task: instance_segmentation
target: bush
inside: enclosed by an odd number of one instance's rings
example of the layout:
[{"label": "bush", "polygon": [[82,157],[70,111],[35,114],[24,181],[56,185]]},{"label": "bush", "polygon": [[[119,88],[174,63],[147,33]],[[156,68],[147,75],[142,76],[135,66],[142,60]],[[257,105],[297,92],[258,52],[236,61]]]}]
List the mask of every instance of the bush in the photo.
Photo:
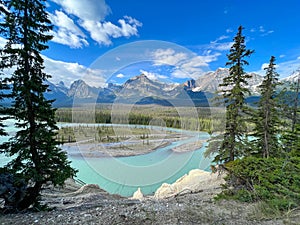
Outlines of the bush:
[{"label": "bush", "polygon": [[10,172],[3,168],[0,168],[0,198],[4,199],[5,204],[3,210],[5,212],[9,212],[15,208],[15,207],[18,203],[23,197],[26,193],[26,185],[24,181],[24,180],[16,178],[17,177]]},{"label": "bush", "polygon": [[227,183],[223,192],[222,195],[231,196],[232,198],[247,202],[264,201],[273,207],[282,210],[288,210],[296,207],[300,205],[300,157],[294,157],[292,156],[286,159],[282,158],[265,158],[247,157],[231,162],[225,165],[229,171],[229,175],[225,179]]}]

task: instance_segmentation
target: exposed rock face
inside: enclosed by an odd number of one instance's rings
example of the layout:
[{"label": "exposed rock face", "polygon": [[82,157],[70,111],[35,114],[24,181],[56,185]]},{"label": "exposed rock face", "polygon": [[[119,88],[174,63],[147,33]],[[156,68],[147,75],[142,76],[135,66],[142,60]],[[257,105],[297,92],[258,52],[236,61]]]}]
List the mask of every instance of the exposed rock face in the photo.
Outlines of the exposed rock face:
[{"label": "exposed rock face", "polygon": [[142,200],[144,199],[144,197],[143,193],[142,193],[140,188],[137,189],[137,190],[133,195],[131,199]]},{"label": "exposed rock face", "polygon": [[192,80],[189,80],[184,83],[184,87],[186,90],[190,90],[194,88],[196,88],[196,81],[194,79],[190,79]]},{"label": "exposed rock face", "polygon": [[155,97],[159,97],[163,98],[164,97],[169,96],[172,94],[168,92],[172,90],[176,87],[174,85],[165,83],[157,82],[159,81],[149,79],[146,75],[142,74],[141,75],[133,77],[125,82],[122,89],[118,94],[119,97],[148,97],[150,96]]},{"label": "exposed rock face", "polygon": [[[223,79],[228,76],[229,76],[229,69],[225,68],[220,68],[215,71],[212,71],[207,73],[200,77],[196,80],[196,87],[192,90],[195,91],[205,91],[213,93],[222,89],[218,86],[222,83],[223,83]],[[252,93],[253,94],[257,94],[257,86],[261,84],[263,77],[259,75],[254,73],[249,73],[252,77],[246,81],[248,82],[247,88],[249,88]],[[224,88],[225,87],[221,88],[224,89]]]},{"label": "exposed rock face", "polygon": [[79,98],[97,98],[99,90],[96,88],[91,87],[88,85],[82,80],[78,80],[73,83],[72,83],[70,88],[68,92],[68,96],[71,96]]},{"label": "exposed rock face", "polygon": [[83,186],[75,192],[73,193],[75,194],[90,193],[102,191],[102,189],[98,186],[100,185],[94,184],[87,184]]},{"label": "exposed rock face", "polygon": [[175,183],[171,184],[164,183],[154,194],[154,198],[159,199],[167,198],[170,197],[182,194],[199,192],[205,190],[218,186],[224,182],[223,178],[219,176],[216,174],[212,174],[209,172],[203,171],[198,169],[194,169],[189,172],[189,173],[178,179]]},{"label": "exposed rock face", "polygon": [[[54,84],[48,81],[46,83],[51,91],[46,93],[45,95],[47,99],[56,99],[55,103],[56,107],[67,106],[72,106],[74,98],[83,102],[113,103],[117,99],[121,103],[134,103],[139,102],[139,104],[153,104],[166,105],[170,106],[169,100],[177,100],[176,104],[184,102],[184,98],[188,97],[192,99],[196,102],[205,97],[211,98],[216,91],[220,90],[219,84],[222,84],[224,78],[229,75],[229,68],[220,68],[215,71],[211,71],[204,74],[195,80],[192,79],[180,84],[169,82],[154,80],[149,78],[143,74],[131,78],[121,85],[109,83],[107,87],[92,87],[90,86],[82,80],[74,81],[69,88],[65,86],[63,82],[56,84]],[[258,95],[259,93],[258,86],[262,83],[263,77],[255,73],[249,73],[253,77],[247,80],[248,83],[247,88],[251,90],[251,95]],[[285,85],[289,86],[291,82],[296,82],[299,78],[300,71],[296,71],[292,75],[281,80]],[[202,106],[206,104],[206,101],[201,101],[198,105]],[[9,104],[10,100],[5,104]]]}]

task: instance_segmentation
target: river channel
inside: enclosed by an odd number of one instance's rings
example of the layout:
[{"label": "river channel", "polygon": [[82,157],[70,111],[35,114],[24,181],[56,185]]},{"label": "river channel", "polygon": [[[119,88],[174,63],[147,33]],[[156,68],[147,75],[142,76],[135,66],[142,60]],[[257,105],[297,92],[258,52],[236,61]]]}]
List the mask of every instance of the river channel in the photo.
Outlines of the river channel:
[{"label": "river channel", "polygon": [[[148,195],[152,194],[164,183],[173,183],[179,178],[193,169],[199,169],[208,171],[211,159],[203,157],[203,153],[207,144],[206,140],[209,139],[209,134],[204,132],[196,132],[170,128],[162,128],[170,131],[186,135],[188,138],[172,141],[166,146],[160,147],[147,154],[123,157],[84,157],[79,154],[75,157],[69,154],[69,158],[72,162],[72,166],[78,170],[77,179],[90,184],[97,184],[103,189],[113,194],[118,194],[124,196],[132,196],[135,191],[140,187],[143,194]],[[186,147],[198,140],[203,140],[203,146],[193,151],[176,152],[171,149],[177,148],[183,145]],[[8,121],[8,131],[11,136],[15,131],[12,121]],[[0,166],[7,163],[9,159],[0,154]],[[82,152],[80,144],[72,148],[72,151]],[[86,126],[115,126],[110,124],[90,124]],[[143,128],[156,129],[162,129],[161,127],[146,126],[142,126]],[[66,151],[70,151],[70,146],[62,145],[61,148]],[[79,124],[60,124],[60,126],[75,126]],[[0,142],[6,141],[8,137],[0,137]],[[138,125],[123,125],[129,127]]]}]

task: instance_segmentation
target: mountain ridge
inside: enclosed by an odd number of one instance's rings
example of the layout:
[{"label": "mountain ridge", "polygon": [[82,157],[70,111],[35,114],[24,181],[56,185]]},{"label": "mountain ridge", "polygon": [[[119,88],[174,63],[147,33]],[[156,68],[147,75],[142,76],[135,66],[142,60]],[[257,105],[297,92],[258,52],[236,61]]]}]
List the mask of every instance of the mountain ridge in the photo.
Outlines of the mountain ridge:
[{"label": "mountain ridge", "polygon": [[[219,68],[215,71],[209,71],[202,76],[195,80],[191,79],[181,84],[170,83],[166,83],[155,80],[152,80],[144,74],[140,74],[129,79],[121,85],[111,83],[107,83],[107,87],[92,87],[82,80],[75,80],[68,89],[61,80],[58,84],[54,84],[48,81],[47,83],[51,92],[46,92],[46,98],[52,99],[56,99],[55,104],[56,107],[71,106],[74,100],[82,102],[109,103],[117,102],[121,103],[140,104],[147,104],[172,105],[170,101],[177,104],[184,104],[179,102],[190,99],[198,105],[207,105],[209,97],[210,98],[218,91],[220,91],[219,84],[222,83],[224,77],[229,76],[229,69],[225,68]],[[249,73],[253,76],[248,81],[247,87],[251,90],[251,96],[259,96],[258,87],[264,78],[256,73]],[[300,71],[294,73],[290,76],[280,80],[286,83],[295,82],[300,75]]]}]

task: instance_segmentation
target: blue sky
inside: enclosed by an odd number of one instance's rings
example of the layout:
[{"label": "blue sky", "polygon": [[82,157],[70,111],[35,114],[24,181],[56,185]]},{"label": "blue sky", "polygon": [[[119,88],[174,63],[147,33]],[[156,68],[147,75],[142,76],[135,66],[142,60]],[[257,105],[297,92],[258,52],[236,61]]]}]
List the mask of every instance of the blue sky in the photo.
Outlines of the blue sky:
[{"label": "blue sky", "polygon": [[[263,65],[269,61],[271,55],[277,57],[278,70],[282,78],[288,76],[300,66],[300,4],[299,0],[243,0],[188,0],[184,1],[176,0],[80,0],[48,0],[47,5],[51,20],[55,26],[53,31],[54,39],[49,43],[50,49],[43,52],[45,59],[46,71],[53,76],[52,82],[64,81],[68,86],[73,80],[83,78],[88,70],[90,83],[97,86],[108,81],[119,83],[142,72],[155,79],[163,79],[173,82],[179,82],[200,76],[202,71],[215,70],[220,67],[225,67],[226,57],[239,25],[243,25],[248,48],[256,50],[254,54],[248,60],[250,64],[245,70],[264,74]],[[164,48],[161,44],[150,46],[149,60],[153,63],[145,62],[132,63],[118,71],[110,71],[111,76],[101,74],[105,73],[105,68],[100,68],[102,57],[114,52],[115,60],[121,60],[116,49],[126,44],[146,40],[164,41],[169,43]],[[182,46],[187,52],[183,53],[180,48],[176,49],[172,44]],[[179,73],[179,69],[185,69],[185,74]],[[157,63],[158,58],[167,64]],[[167,65],[172,60],[178,64]],[[129,47],[127,54],[134,52]],[[99,62],[100,57],[99,66],[95,66],[95,62]],[[0,38],[0,44],[4,42]],[[185,53],[189,57],[183,57]]]}]

